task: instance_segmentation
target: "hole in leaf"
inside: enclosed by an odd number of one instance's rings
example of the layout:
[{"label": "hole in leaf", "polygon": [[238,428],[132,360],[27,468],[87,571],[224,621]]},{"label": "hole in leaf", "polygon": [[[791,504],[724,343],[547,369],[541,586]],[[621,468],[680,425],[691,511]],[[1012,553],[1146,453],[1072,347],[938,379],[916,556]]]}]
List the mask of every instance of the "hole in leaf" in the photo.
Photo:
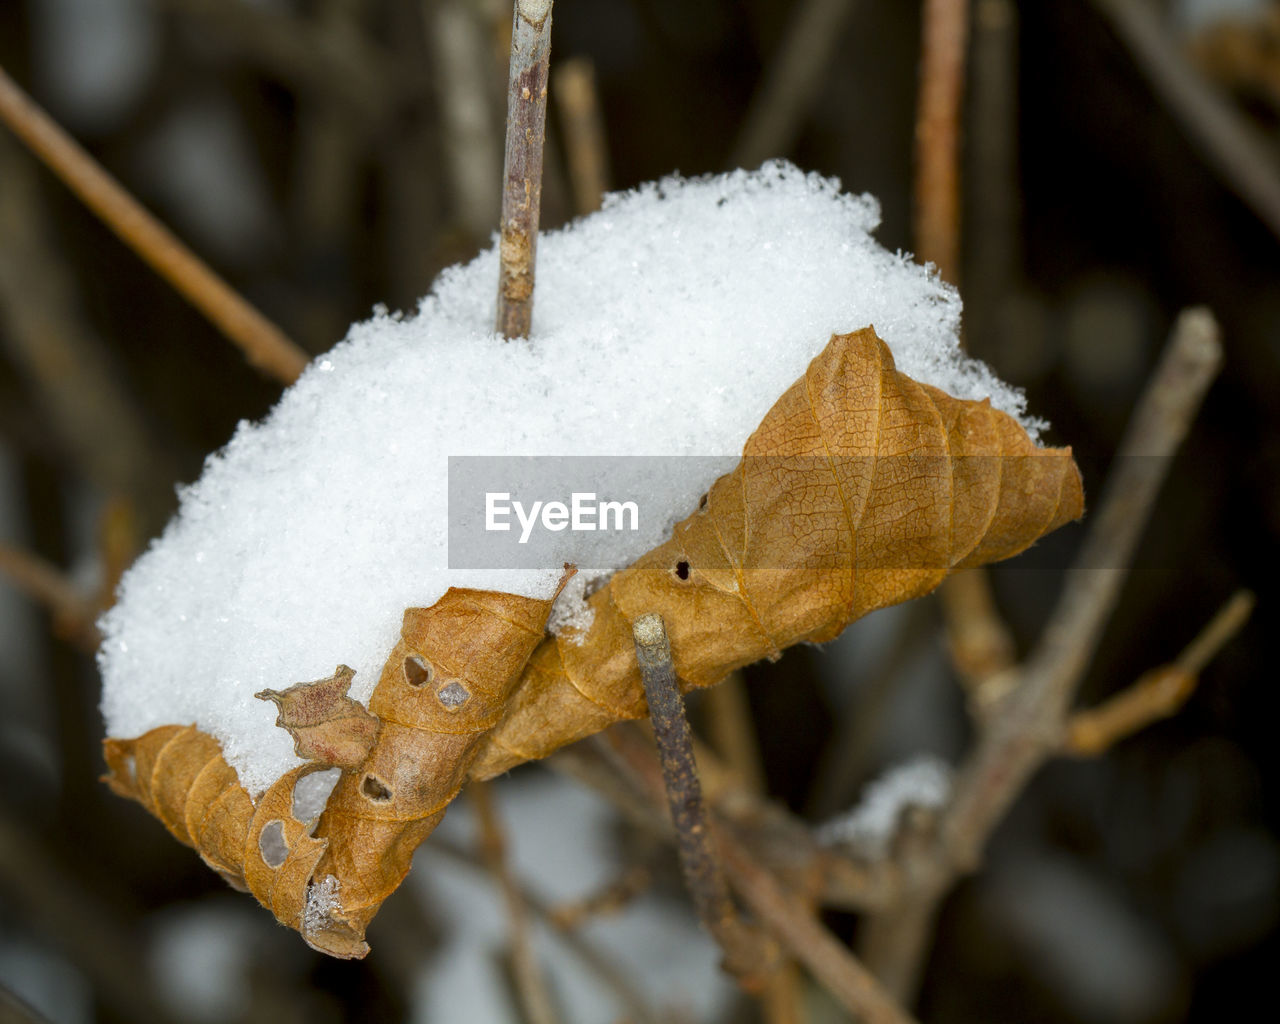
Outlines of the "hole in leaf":
[{"label": "hole in leaf", "polygon": [[134,755],[127,755],[124,759],[124,765],[127,776],[130,783],[136,783],[137,779],[136,758]]},{"label": "hole in leaf", "polygon": [[704,493],[701,497],[699,501],[698,508],[699,510],[703,509],[707,506],[709,497],[707,493]]},{"label": "hole in leaf", "polygon": [[302,776],[295,782],[292,795],[292,814],[299,821],[307,825],[309,832],[313,830],[326,806],[329,796],[339,780],[342,770],[336,767]]},{"label": "hole in leaf", "polygon": [[408,657],[404,660],[403,667],[404,676],[408,684],[415,687],[421,687],[430,682],[433,674],[432,669],[428,662],[420,656],[415,654]]},{"label": "hole in leaf", "polygon": [[389,801],[392,797],[392,793],[385,783],[373,775],[365,775],[361,785],[361,792],[368,799],[374,802],[381,803]]},{"label": "hole in leaf", "polygon": [[689,562],[682,560],[676,564],[674,571],[676,576],[681,580],[688,580],[690,571]]},{"label": "hole in leaf", "polygon": [[259,837],[259,847],[262,858],[269,868],[279,868],[288,857],[289,847],[284,837],[283,822],[279,820],[275,820],[268,823],[262,830]]},{"label": "hole in leaf", "polygon": [[465,703],[470,697],[469,691],[457,681],[452,681],[438,691],[437,695],[442,704],[448,708],[456,708]]}]

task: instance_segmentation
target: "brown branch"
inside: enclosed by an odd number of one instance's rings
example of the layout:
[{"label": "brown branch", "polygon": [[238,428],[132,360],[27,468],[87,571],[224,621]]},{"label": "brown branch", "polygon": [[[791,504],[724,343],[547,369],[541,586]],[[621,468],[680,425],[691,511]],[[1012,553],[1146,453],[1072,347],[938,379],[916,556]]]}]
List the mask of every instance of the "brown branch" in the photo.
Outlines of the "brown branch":
[{"label": "brown branch", "polygon": [[[760,799],[743,788],[737,775],[721,765],[711,752],[694,744],[705,795],[720,817],[732,824],[738,840],[788,888],[822,904],[847,910],[876,910],[891,902],[899,888],[898,869],[891,861],[861,862],[819,844],[806,824],[778,804]],[[674,841],[674,831],[665,806],[665,787],[653,751],[653,744],[636,723],[620,723],[604,733],[552,755],[547,764],[600,793],[634,823]]]},{"label": "brown branch", "polygon": [[[302,338],[327,344],[344,333],[347,323],[343,299],[350,277],[346,264],[347,234],[357,219],[364,137],[368,124],[351,116],[332,95],[318,94],[299,96],[290,206],[298,241],[299,273],[307,285],[307,296],[295,316]],[[344,40],[360,38],[367,0],[321,0],[303,24],[327,50],[340,47]]]},{"label": "brown branch", "polygon": [[738,916],[712,845],[708,812],[703,800],[684,703],[677,683],[663,618],[651,612],[636,619],[633,624],[636,653],[660,758],[668,806],[676,831],[679,856],[684,876],[700,921],[725,952],[724,966],[750,991],[759,991],[776,961],[776,953],[757,932],[745,926]]},{"label": "brown branch", "polygon": [[558,66],[554,74],[554,93],[558,106],[576,212],[581,216],[599,209],[610,178],[608,154],[593,65],[588,58],[577,57],[569,60]]},{"label": "brown branch", "polygon": [[1217,652],[1243,628],[1253,609],[1255,599],[1251,591],[1237,591],[1173,662],[1148,671],[1129,687],[1114,695],[1097,707],[1077,712],[1069,719],[1063,752],[1074,756],[1091,757],[1103,753],[1121,740],[1178,711],[1195,690],[1199,675]]},{"label": "brown branch", "polygon": [[239,348],[254,366],[285,384],[293,383],[307,363],[307,356],[273,324],[217,275],[142,206],[41,109],[0,68],[0,119],[117,235]]},{"label": "brown branch", "polygon": [[746,905],[796,959],[857,1019],[865,1024],[905,1024],[913,1019],[867,969],[852,954],[795,896],[782,888],[775,877],[755,860],[742,845],[732,841],[724,830],[718,830],[719,849],[731,881]]},{"label": "brown branch", "polygon": [[729,167],[755,167],[766,159],[785,155],[794,143],[817,96],[828,67],[837,50],[845,26],[854,6],[853,0],[806,0],[790,23],[784,39],[772,59],[761,85],[753,97],[729,157]]},{"label": "brown branch", "polygon": [[1196,675],[1200,674],[1221,649],[1234,638],[1247,622],[1256,604],[1256,596],[1249,590],[1238,590],[1224,605],[1179,655],[1175,662],[1183,671]]},{"label": "brown branch", "polygon": [[333,36],[318,21],[282,9],[282,5],[206,0],[159,0],[163,5],[184,16],[195,29],[205,35],[223,40],[239,56],[299,94],[312,93],[343,110],[348,117],[358,117],[363,126],[382,130],[402,108],[430,96],[430,82],[421,65],[392,54],[359,31]]},{"label": "brown branch", "polygon": [[[736,787],[755,798],[763,795],[766,788],[761,753],[744,680],[741,671],[734,671],[722,682],[706,691],[705,708],[707,727],[712,743],[736,782]],[[803,980],[794,961],[785,960],[768,976],[759,1000],[765,1024],[795,1024],[803,1018]]]},{"label": "brown branch", "polygon": [[[577,933],[575,923],[560,921],[558,909],[543,899],[513,875],[513,881],[519,890],[522,899],[533,915],[550,927],[569,950],[608,988],[614,992],[620,1002],[639,1024],[649,1024],[657,1019],[645,997],[621,969],[594,943]],[[457,864],[473,871],[482,870],[475,852],[437,834],[432,836],[430,846],[432,852],[443,854]]]},{"label": "brown branch", "polygon": [[951,662],[968,696],[971,710],[979,717],[986,712],[1002,688],[1002,680],[1015,663],[1016,652],[1011,632],[996,607],[988,573],[984,566],[961,571],[947,578],[938,591],[943,610]]},{"label": "brown branch", "polygon": [[501,75],[482,15],[474,3],[454,1],[424,5],[430,22],[427,43],[435,65],[440,111],[440,142],[444,155],[455,218],[474,239],[487,239],[502,211],[495,186],[501,179],[502,141],[500,137],[500,108],[495,79]]},{"label": "brown branch", "polygon": [[6,578],[19,590],[51,612],[54,620],[55,630],[89,653],[97,649],[101,639],[95,624],[98,609],[59,569],[38,556],[0,542],[0,577]]},{"label": "brown branch", "polygon": [[537,237],[541,201],[543,153],[553,0],[517,0],[514,13],[509,74],[508,107],[500,236],[500,270],[496,330],[507,339],[528,337],[531,328]]},{"label": "brown branch", "polygon": [[[784,952],[806,968],[855,1017],[869,1021],[909,1022],[912,1018],[894,1004],[884,990],[850,952],[804,905],[813,897],[813,888],[821,889],[828,864],[812,852],[813,838],[802,825],[788,835],[772,837],[789,847],[809,847],[800,853],[801,869],[765,868],[757,854],[778,855],[772,843],[760,843],[761,835],[747,833],[736,821],[732,827],[714,827],[716,845],[730,881],[746,904],[781,944]],[[646,795],[652,806],[663,803],[666,797],[661,768],[650,747],[642,742],[637,729],[616,727],[603,734],[615,756],[589,776],[588,782],[616,769],[626,777],[629,788]],[[871,893],[893,892],[892,885],[865,880],[868,900],[876,898]],[[755,815],[741,806],[750,802],[731,799],[749,823]],[[784,873],[796,879],[796,885],[790,887],[779,880]],[[833,858],[829,864],[849,864]]]},{"label": "brown branch", "polygon": [[555,1024],[558,1019],[545,978],[530,940],[525,896],[515,879],[507,859],[505,834],[492,800],[490,782],[476,781],[467,789],[480,827],[480,848],[483,859],[502,889],[507,908],[513,977],[526,1024]]},{"label": "brown branch", "polygon": [[974,0],[971,29],[968,116],[965,126],[962,193],[963,218],[982,227],[962,237],[965,335],[996,363],[1008,356],[1017,359],[1026,343],[1024,333],[1008,330],[1008,312],[1022,278],[1021,202],[1018,157],[1019,64],[1017,7],[1013,0]]},{"label": "brown branch", "polygon": [[742,673],[736,670],[720,683],[705,692],[706,727],[711,744],[728,769],[740,779],[742,788],[758,796],[766,790],[758,738]]},{"label": "brown branch", "polygon": [[[969,26],[969,0],[925,0],[922,15],[920,80],[915,131],[915,236],[918,259],[935,265],[941,277],[952,284],[960,284],[961,190],[960,157],[960,123],[964,97]],[[939,591],[953,663],[975,707],[983,706],[982,689],[1013,664],[1015,651],[1011,633],[998,613],[985,568],[962,571],[946,580]]]},{"label": "brown branch", "polygon": [[1168,35],[1152,5],[1134,0],[1093,0],[1093,4],[1107,19],[1153,87],[1213,168],[1276,236],[1280,238],[1280,173],[1264,142],[1231,103],[1195,71],[1176,42]]},{"label": "brown branch", "polygon": [[1221,363],[1221,348],[1217,323],[1206,308],[1184,310],[1128,427],[1090,529],[1036,650],[1018,671],[1016,681],[983,725],[978,745],[959,774],[953,798],[943,817],[934,846],[903,865],[905,893],[876,926],[883,956],[872,964],[904,999],[916,985],[940,901],[958,874],[975,869],[986,840],[1035,771],[1061,748],[1069,705],[1089,664],[1128,573],[1133,555],[1168,469]]},{"label": "brown branch", "polygon": [[915,232],[918,259],[934,263],[943,279],[955,284],[959,282],[959,206],[960,190],[959,159],[960,115],[964,92],[966,51],[968,38],[969,0],[924,0],[921,69],[916,121]]},{"label": "brown branch", "polygon": [[652,885],[652,871],[647,865],[637,863],[627,868],[615,879],[596,891],[580,898],[558,904],[550,910],[550,918],[557,928],[566,931],[577,929],[590,918],[613,915],[622,910]]},{"label": "brown branch", "polygon": [[915,657],[934,640],[934,617],[925,602],[910,602],[897,610],[900,615],[890,650],[869,676],[861,680],[842,711],[822,752],[806,804],[806,816],[813,821],[827,819],[849,805],[866,772],[898,682]]}]

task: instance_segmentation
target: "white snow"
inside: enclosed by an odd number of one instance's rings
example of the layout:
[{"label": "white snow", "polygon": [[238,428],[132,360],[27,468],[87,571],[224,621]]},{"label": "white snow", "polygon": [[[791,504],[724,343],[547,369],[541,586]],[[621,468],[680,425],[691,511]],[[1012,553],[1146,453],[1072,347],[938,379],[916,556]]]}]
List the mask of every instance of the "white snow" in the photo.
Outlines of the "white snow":
[{"label": "white snow", "polygon": [[253,698],[256,691],[329,676],[340,662],[357,670],[351,696],[366,700],[398,632],[404,608],[430,605],[452,584],[548,596],[566,559],[586,566],[562,601],[571,606],[591,578],[621,567],[664,538],[714,478],[707,460],[665,460],[645,485],[666,512],[584,559],[583,535],[565,531],[542,571],[447,568],[447,458],[459,455],[699,455],[720,457],[719,471],[731,466],[749,432],[835,333],[873,325],[906,373],[965,398],[990,396],[994,405],[1021,417],[1024,398],[958,350],[959,297],[905,255],[887,252],[870,237],[879,213],[873,198],[841,195],[838,183],[777,162],[756,171],[690,181],[673,178],[609,198],[603,210],[539,241],[533,338],[507,343],[492,334],[498,265],[494,249],[442,274],[414,317],[380,314],[353,326],[346,340],[313,363],[262,424],[242,423],[225,449],[209,457],[200,481],[183,490],[180,513],[123,580],[117,605],[102,618],[103,710],[109,735],[129,738],[161,724],[193,722],[222,742],[225,755],[255,796],[298,761],[271,705]]},{"label": "white snow", "polygon": [[303,914],[303,934],[309,934],[322,928],[327,924],[332,912],[340,908],[341,902],[339,894],[340,882],[335,876],[328,875],[308,886]]},{"label": "white snow", "polygon": [[846,845],[871,858],[880,858],[886,854],[898,827],[901,815],[908,807],[939,810],[947,801],[951,787],[951,770],[947,763],[930,755],[923,755],[896,765],[868,785],[860,803],[850,811],[824,824],[817,832],[819,841],[829,845]]}]

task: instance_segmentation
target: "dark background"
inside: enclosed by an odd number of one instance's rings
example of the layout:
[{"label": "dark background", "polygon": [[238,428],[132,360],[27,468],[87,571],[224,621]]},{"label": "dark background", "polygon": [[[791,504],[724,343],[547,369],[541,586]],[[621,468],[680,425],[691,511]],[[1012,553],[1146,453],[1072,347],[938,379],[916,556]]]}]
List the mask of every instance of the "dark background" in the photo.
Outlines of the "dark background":
[{"label": "dark background", "polygon": [[[1049,440],[1075,446],[1092,496],[1177,310],[1207,303],[1223,324],[1226,365],[1177,461],[1080,699],[1090,704],[1172,657],[1237,587],[1253,588],[1260,602],[1250,626],[1212,664],[1185,710],[1091,762],[1056,762],[1038,776],[994,838],[986,867],[946,902],[917,1011],[927,1022],[1226,1020],[1269,1002],[1280,912],[1280,852],[1274,669],[1264,645],[1276,626],[1272,567],[1280,518],[1280,443],[1273,407],[1280,390],[1280,244],[1205,160],[1090,2],[1047,3],[980,3],[974,46],[968,102],[964,244],[967,346],[1028,393],[1031,409],[1053,422]],[[93,3],[0,0],[0,62],[115,175],[311,354],[327,349],[376,303],[411,310],[438,270],[489,243],[459,210],[440,113],[443,91],[430,42],[436,3],[369,0],[355,5],[362,50],[327,43],[321,2],[260,3],[258,24],[241,3],[126,3],[144,29],[114,73],[94,80],[93,34],[65,29]],[[100,514],[111,495],[127,495],[142,539],[157,531],[174,505],[173,483],[192,480],[240,419],[261,417],[280,393],[0,129],[0,190],[21,190],[25,229],[3,222],[0,245],[49,290],[0,290],[0,539],[22,543],[90,583]],[[5,840],[0,846],[0,933],[6,949],[41,948],[86,989],[78,1019],[123,1020],[138,1013],[100,981],[111,969],[145,999],[146,936],[156,913],[220,893],[221,883],[145,816],[101,787],[94,663],[12,595],[5,595],[0,671],[0,764]],[[552,61],[589,56],[597,71],[614,189],[677,171],[694,175],[723,169],[797,4],[755,0],[559,0]],[[911,177],[920,11],[915,3],[854,3],[811,106],[772,152],[880,198],[885,246],[911,251]],[[747,675],[772,795],[807,813],[833,723],[858,706],[864,633],[854,632],[831,657],[806,648]],[[262,915],[260,1010],[282,999],[278,1019],[395,1019],[411,1011],[411,994],[390,958],[343,966],[313,955]],[[89,366],[127,395],[136,458],[122,466],[84,451],[17,353],[15,309],[25,303],[50,330],[76,334],[86,355],[65,377],[75,389]],[[828,802],[847,807],[866,778],[913,749],[959,757],[967,734],[962,700],[944,665],[936,605],[921,601],[926,667],[907,680],[879,741]],[[1025,652],[1052,605],[1064,559],[1083,533],[1079,525],[992,575],[1002,610]],[[553,95],[543,227],[573,216]],[[491,47],[474,69],[500,111],[506,71],[493,56],[505,6],[473,4]],[[1277,93],[1235,85],[1240,108],[1268,144],[1277,142]],[[1188,44],[1202,25],[1183,4],[1165,14],[1169,33]],[[359,74],[347,79],[323,53],[350,54]],[[725,1019],[750,1019],[745,1002]]]}]

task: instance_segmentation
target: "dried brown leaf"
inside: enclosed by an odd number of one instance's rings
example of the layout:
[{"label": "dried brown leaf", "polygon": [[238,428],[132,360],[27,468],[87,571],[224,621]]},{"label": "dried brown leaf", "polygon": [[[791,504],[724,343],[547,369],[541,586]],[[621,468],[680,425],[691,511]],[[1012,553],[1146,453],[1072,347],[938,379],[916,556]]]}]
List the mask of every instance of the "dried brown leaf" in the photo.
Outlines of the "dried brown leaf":
[{"label": "dried brown leaf", "polygon": [[297,684],[283,691],[264,690],[254,695],[258,698],[274,702],[280,710],[276,725],[287,730],[294,739],[296,756],[327,766],[354,768],[363,763],[378,733],[379,719],[368,712],[364,706],[346,695],[355,674],[348,666],[338,665],[333,676],[311,682]]},{"label": "dried brown leaf", "polygon": [[678,676],[689,689],[713,685],[734,669],[778,654],[795,643],[829,641],[862,614],[930,592],[950,571],[1010,557],[1083,512],[1083,491],[1070,449],[1039,449],[1012,418],[983,402],[961,401],[896,371],[891,353],[870,328],[834,337],[801,379],[780,398],[748,441],[738,468],[714,483],[701,507],[674,528],[672,538],[621,571],[590,599],[591,627],[549,638],[534,653],[510,710],[471,770],[475,778],[490,778],[525,760],[540,758],[617,720],[646,714],[640,677],[631,649],[631,622],[645,612],[658,612],[667,626]]},{"label": "dried brown leaf", "polygon": [[[316,759],[282,778],[254,806],[210,738],[189,727],[163,727],[133,741],[105,741],[112,788],[143,803],[228,880],[249,887],[261,901],[316,948],[341,958],[365,955],[364,929],[468,777],[488,778],[646,710],[630,623],[646,611],[660,613],[668,629],[677,672],[688,688],[712,685],[737,668],[804,642],[828,641],[864,613],[929,592],[951,571],[1012,556],[1083,511],[1081,481],[1068,449],[1039,449],[1014,420],[984,402],[960,401],[897,372],[889,351],[870,328],[834,338],[753,432],[737,469],[716,481],[697,510],[676,527],[671,538],[630,565],[590,598],[591,626],[550,637],[544,633],[552,602],[487,591],[451,589],[432,607],[406,610],[400,639],[385,664],[365,714],[345,695],[352,674],[341,666],[332,678],[259,695],[281,706],[280,724],[294,735],[299,754]],[[292,787],[304,774],[330,765],[344,769],[313,836],[292,814]]]}]

